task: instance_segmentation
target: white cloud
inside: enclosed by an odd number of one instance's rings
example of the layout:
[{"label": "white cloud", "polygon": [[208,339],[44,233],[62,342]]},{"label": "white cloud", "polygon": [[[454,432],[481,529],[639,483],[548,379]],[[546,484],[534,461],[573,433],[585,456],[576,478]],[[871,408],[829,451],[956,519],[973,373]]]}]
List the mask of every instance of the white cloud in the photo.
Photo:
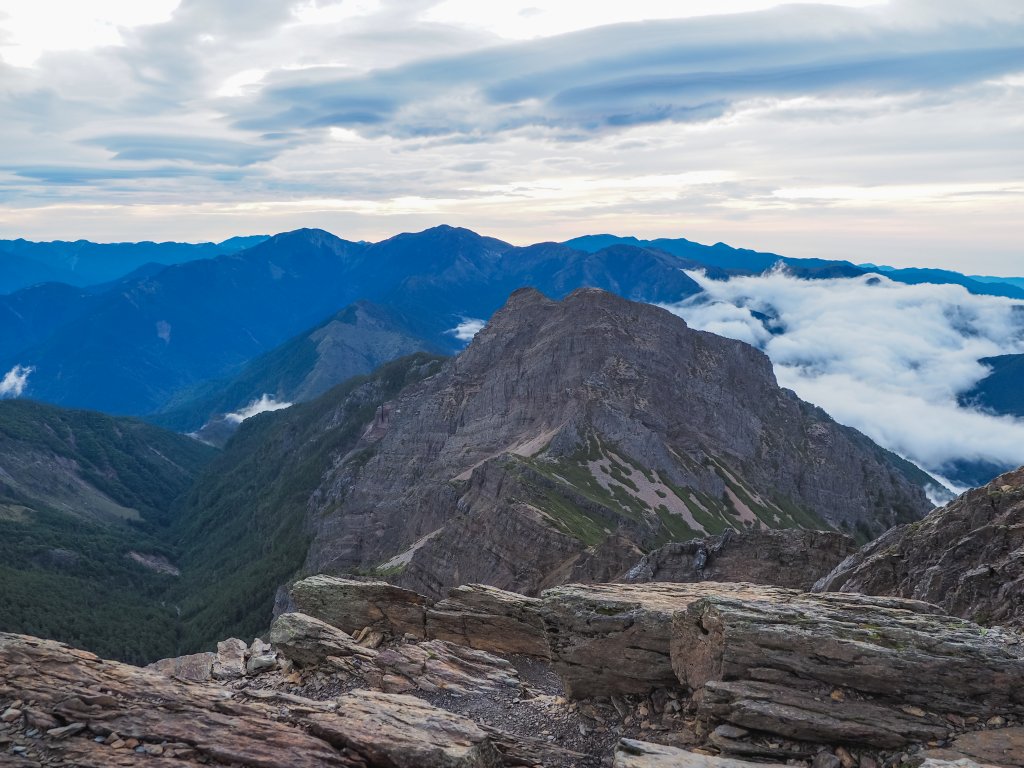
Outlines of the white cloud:
[{"label": "white cloud", "polygon": [[29,376],[34,372],[34,368],[29,366],[15,365],[12,369],[7,372],[0,381],[0,398],[15,397],[20,397],[26,388]]},{"label": "white cloud", "polygon": [[250,402],[247,406],[236,412],[225,414],[224,419],[229,422],[237,424],[260,413],[285,409],[291,406],[291,402],[278,401],[272,396],[264,393],[261,397]]},{"label": "white cloud", "polygon": [[720,281],[708,280],[702,273],[690,272],[706,292],[668,308],[696,328],[742,340],[763,349],[773,361],[779,383],[829,412],[837,421],[857,428],[882,445],[941,475],[955,460],[984,460],[1016,466],[1024,464],[1024,420],[995,416],[959,406],[957,398],[989,373],[980,358],[1024,351],[1024,301],[973,295],[954,285],[903,285],[879,276],[826,280],[801,280],[782,273]]},{"label": "white cloud", "polygon": [[446,332],[461,341],[471,341],[480,330],[486,325],[486,321],[472,318],[466,318],[454,328]]}]

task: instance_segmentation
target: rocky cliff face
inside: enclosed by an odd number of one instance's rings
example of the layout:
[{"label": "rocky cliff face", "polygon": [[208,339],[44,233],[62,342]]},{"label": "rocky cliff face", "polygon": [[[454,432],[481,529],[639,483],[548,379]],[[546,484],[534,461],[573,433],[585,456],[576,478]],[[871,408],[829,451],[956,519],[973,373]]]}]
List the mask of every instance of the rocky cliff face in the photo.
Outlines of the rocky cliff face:
[{"label": "rocky cliff face", "polygon": [[986,486],[971,490],[917,522],[894,528],[847,559],[814,587],[820,591],[862,592],[868,594],[910,597],[939,604],[952,614],[980,623],[1024,627],[1024,468],[999,476]]},{"label": "rocky cliff face", "polygon": [[463,354],[380,410],[357,448],[328,472],[310,502],[309,516],[315,537],[306,564],[310,572],[372,571],[435,596],[463,582],[479,581],[530,592],[575,578],[605,580],[624,573],[644,552],[664,543],[736,529],[838,527],[876,532],[923,515],[930,505],[898,459],[777,385],[768,358],[748,345],[690,329],[671,313],[594,290],[579,290],[558,303],[530,289],[517,291]]}]

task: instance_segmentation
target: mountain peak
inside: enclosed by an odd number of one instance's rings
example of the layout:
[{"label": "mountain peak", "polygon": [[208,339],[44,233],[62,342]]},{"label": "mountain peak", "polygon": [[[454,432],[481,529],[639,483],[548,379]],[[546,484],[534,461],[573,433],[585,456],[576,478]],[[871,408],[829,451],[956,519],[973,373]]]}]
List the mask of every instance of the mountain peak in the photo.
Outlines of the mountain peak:
[{"label": "mountain peak", "polygon": [[916,519],[930,507],[925,495],[879,447],[778,387],[768,358],[747,344],[692,330],[666,310],[585,287],[557,302],[532,289],[517,290],[464,351],[440,372],[401,394],[352,454],[359,462],[340,464],[326,476],[313,498],[323,498],[324,508],[312,510],[316,528],[306,568],[338,573],[382,569],[403,585],[439,594],[461,579],[532,591],[582,572],[598,580],[617,577],[619,565],[660,543],[734,529],[861,527],[877,532],[901,520]]}]

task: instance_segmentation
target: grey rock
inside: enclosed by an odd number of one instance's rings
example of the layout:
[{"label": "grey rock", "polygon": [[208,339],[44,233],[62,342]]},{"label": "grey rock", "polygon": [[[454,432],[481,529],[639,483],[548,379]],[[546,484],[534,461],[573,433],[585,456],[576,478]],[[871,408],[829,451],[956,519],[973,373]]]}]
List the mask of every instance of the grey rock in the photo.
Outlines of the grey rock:
[{"label": "grey rock", "polygon": [[315,665],[324,662],[328,657],[351,658],[355,660],[371,660],[376,657],[377,652],[359,645],[352,637],[345,632],[314,617],[299,613],[288,613],[277,617],[272,624],[269,637],[271,643],[281,655],[301,665]]},{"label": "grey rock", "polygon": [[699,599],[714,594],[752,595],[772,592],[774,588],[754,585],[704,582],[691,584],[669,584],[665,583],[568,585],[543,592],[542,613],[547,630],[553,668],[561,678],[567,695],[576,698],[632,693],[645,693],[659,687],[679,685],[669,657],[673,614]]},{"label": "grey rock", "polygon": [[811,742],[857,744],[887,748],[945,737],[949,721],[935,713],[954,712],[987,717],[995,713],[1024,713],[1024,645],[1018,635],[983,628],[943,614],[938,607],[918,601],[850,594],[811,594],[780,590],[747,596],[717,594],[695,601],[673,616],[670,660],[681,683],[698,692],[700,716],[711,722],[723,722]]},{"label": "grey rock", "polygon": [[941,605],[951,614],[985,625],[1004,625],[1024,629],[1024,467],[997,478],[984,487],[971,490],[918,522],[892,529],[848,558],[815,585],[815,591],[837,591],[899,596],[924,600]]},{"label": "grey rock", "polygon": [[689,329],[682,320],[661,309],[590,289],[578,290],[559,303],[526,288],[515,293],[465,351],[436,374],[408,388],[386,408],[387,418],[370,423],[358,448],[339,459],[310,500],[310,520],[315,533],[305,566],[306,572],[344,573],[374,571],[396,583],[437,598],[460,583],[481,582],[530,594],[578,578],[607,578],[665,539],[686,540],[722,528],[865,526],[876,532],[923,515],[930,507],[920,484],[928,478],[777,385],[769,358],[746,344]]},{"label": "grey rock", "polygon": [[212,675],[214,679],[223,680],[237,679],[244,676],[246,671],[246,660],[247,644],[242,640],[235,637],[217,643],[217,654],[212,666]]},{"label": "grey rock", "polygon": [[677,583],[702,581],[759,583],[804,590],[809,590],[817,580],[828,573],[857,549],[852,537],[832,531],[797,530],[762,530],[742,532],[727,531],[715,536],[667,544],[649,553],[628,572],[624,580],[633,583],[656,581]]},{"label": "grey rock", "polygon": [[364,757],[369,765],[396,768],[498,768],[503,765],[501,756],[484,731],[471,720],[436,708],[419,699],[410,696],[362,691],[355,691],[338,699],[338,713],[313,713],[309,718],[312,733],[337,747],[351,750]]},{"label": "grey rock", "polygon": [[212,679],[212,668],[217,657],[215,653],[204,652],[184,656],[158,660],[147,667],[167,676],[189,681],[200,682]]},{"label": "grey rock", "polygon": [[296,582],[291,589],[291,597],[298,611],[322,620],[349,633],[354,633],[368,627],[389,632],[399,636],[408,633],[420,638],[425,637],[425,610],[432,600],[409,590],[400,588],[383,581],[351,579],[317,575]]},{"label": "grey rock", "polygon": [[426,610],[427,637],[448,641],[473,648],[496,653],[521,654],[543,657],[548,657],[548,647],[544,625],[540,612],[541,600],[483,585],[465,585],[452,590],[447,597]]},{"label": "grey rock", "polygon": [[778,763],[751,762],[696,753],[674,747],[628,739],[622,739],[616,749],[614,760],[614,768],[783,768],[784,764]]}]

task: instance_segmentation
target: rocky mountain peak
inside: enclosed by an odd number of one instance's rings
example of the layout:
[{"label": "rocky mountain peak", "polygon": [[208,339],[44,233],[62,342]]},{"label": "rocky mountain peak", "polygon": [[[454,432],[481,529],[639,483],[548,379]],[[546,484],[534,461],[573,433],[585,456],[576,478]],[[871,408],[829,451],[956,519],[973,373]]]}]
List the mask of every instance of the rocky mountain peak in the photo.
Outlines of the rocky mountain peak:
[{"label": "rocky mountain peak", "polygon": [[878,532],[899,521],[916,519],[930,507],[922,490],[903,474],[894,457],[777,386],[768,358],[748,345],[690,329],[668,311],[592,289],[578,289],[559,302],[528,288],[515,292],[468,348],[438,374],[409,389],[380,412],[358,448],[325,477],[309,506],[315,535],[307,566],[312,571],[370,570],[433,594],[470,579],[530,591],[572,578],[610,578],[631,567],[644,552],[660,544],[733,529],[838,527]]},{"label": "rocky mountain peak", "polygon": [[814,587],[819,590],[911,597],[941,605],[952,614],[985,624],[997,624],[1024,628],[1024,473],[1023,467],[1002,475],[983,487],[972,489],[919,521],[892,529],[848,558]]}]

